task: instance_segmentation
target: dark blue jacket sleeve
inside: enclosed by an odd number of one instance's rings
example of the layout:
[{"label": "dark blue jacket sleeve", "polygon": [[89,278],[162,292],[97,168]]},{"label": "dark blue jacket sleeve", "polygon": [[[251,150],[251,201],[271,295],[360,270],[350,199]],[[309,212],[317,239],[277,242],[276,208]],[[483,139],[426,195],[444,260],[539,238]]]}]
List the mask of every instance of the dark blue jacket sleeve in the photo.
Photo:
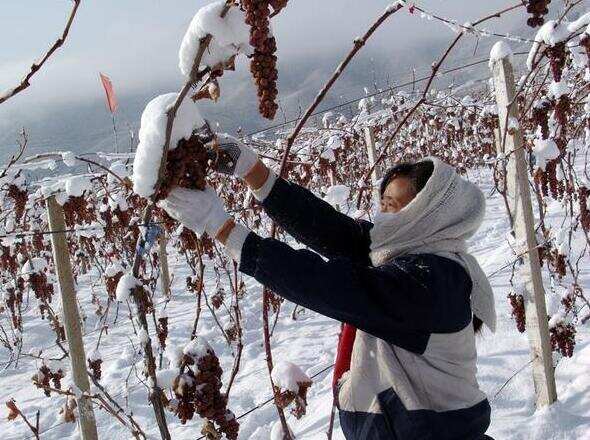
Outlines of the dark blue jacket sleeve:
[{"label": "dark blue jacket sleeve", "polygon": [[376,267],[359,264],[345,258],[338,258],[326,261],[315,253],[305,249],[295,250],[276,239],[263,239],[251,232],[247,237],[242,249],[240,270],[253,277],[279,295],[291,301],[330,317],[351,324],[364,331],[389,342],[415,352],[424,352],[430,333],[449,333],[458,331],[470,323],[471,313],[469,304],[470,280],[461,266],[451,260],[427,254],[396,259],[392,264]]},{"label": "dark blue jacket sleeve", "polygon": [[356,220],[339,212],[326,202],[320,199],[308,190],[300,186],[278,178],[271,191],[262,204],[267,214],[288,233],[298,241],[327,258],[343,257],[368,264],[370,247],[370,237],[369,232],[373,224],[363,220]]}]

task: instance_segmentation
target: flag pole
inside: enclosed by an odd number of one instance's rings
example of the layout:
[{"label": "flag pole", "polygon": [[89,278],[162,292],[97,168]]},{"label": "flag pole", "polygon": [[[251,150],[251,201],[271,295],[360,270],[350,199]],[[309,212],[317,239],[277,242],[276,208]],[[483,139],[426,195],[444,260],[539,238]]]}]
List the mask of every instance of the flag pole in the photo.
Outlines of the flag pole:
[{"label": "flag pole", "polygon": [[115,153],[119,153],[118,140],[116,128],[116,123],[115,114],[113,111],[112,116],[112,122],[114,135],[115,141]]},{"label": "flag pole", "polygon": [[116,119],[115,114],[118,104],[112,83],[109,77],[100,72],[99,73],[99,77],[105,91],[107,102],[107,106],[111,114],[112,118],[112,122],[115,141],[115,153],[119,153],[118,138],[116,128]]}]

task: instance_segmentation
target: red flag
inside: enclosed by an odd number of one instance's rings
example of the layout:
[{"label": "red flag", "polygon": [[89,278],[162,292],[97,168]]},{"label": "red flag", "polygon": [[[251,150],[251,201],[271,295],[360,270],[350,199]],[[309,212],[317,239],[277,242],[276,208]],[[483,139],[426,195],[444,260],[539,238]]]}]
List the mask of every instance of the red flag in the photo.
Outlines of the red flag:
[{"label": "red flag", "polygon": [[118,104],[117,99],[115,95],[113,86],[110,78],[103,74],[99,73],[100,78],[106,94],[108,108],[112,114],[116,111]]}]

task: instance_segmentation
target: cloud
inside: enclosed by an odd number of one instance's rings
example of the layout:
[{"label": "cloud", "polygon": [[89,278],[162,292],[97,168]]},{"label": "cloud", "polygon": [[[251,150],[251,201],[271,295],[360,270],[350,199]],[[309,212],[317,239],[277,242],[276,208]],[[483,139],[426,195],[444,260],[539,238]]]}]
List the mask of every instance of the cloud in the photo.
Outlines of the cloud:
[{"label": "cloud", "polygon": [[[177,50],[185,30],[197,7],[194,0],[176,0],[172,2],[162,2],[158,0],[103,0],[82,4],[67,43],[48,63],[26,94],[36,94],[33,101],[44,100],[61,102],[100,96],[101,92],[97,79],[97,71],[104,71],[111,75],[117,87],[131,94],[166,83],[174,84],[181,81],[177,66]],[[280,62],[284,65],[311,57],[323,67],[321,57],[326,56],[330,61],[334,56],[341,57],[351,48],[354,37],[363,33],[390,2],[382,0],[299,0],[289,2],[288,6],[272,23],[278,41]],[[5,60],[0,69],[0,88],[12,85],[32,61],[42,53],[60,32],[69,10],[69,2],[31,10],[26,3],[15,2],[2,7],[4,25],[0,31],[0,40],[12,42],[4,56]],[[451,31],[438,23],[428,22],[403,9],[390,18],[375,34],[364,51],[380,49],[386,57],[408,47],[425,50],[434,41],[446,41],[452,36]],[[505,4],[507,0],[491,0],[487,2],[457,1],[452,2],[437,0],[428,6],[449,16],[469,19]],[[23,29],[25,17],[28,21]]]},{"label": "cloud", "polygon": [[[178,69],[177,51],[187,26],[199,6],[210,1],[180,0],[165,3],[160,0],[102,0],[98,2],[83,2],[67,42],[34,78],[29,89],[0,106],[0,145],[13,138],[19,126],[25,125],[40,136],[40,147],[62,139],[85,143],[89,149],[96,140],[108,135],[110,120],[104,110],[104,94],[97,73],[101,70],[111,77],[121,103],[121,118],[129,124],[136,124],[144,104],[156,94],[178,90],[183,80]],[[273,20],[273,30],[277,38],[280,100],[289,117],[297,116],[299,106],[305,108],[351,47],[353,39],[365,31],[392,0],[292,0],[284,11]],[[364,85],[370,85],[375,75],[381,87],[388,81],[398,83],[409,78],[413,67],[423,67],[422,74],[428,72],[430,63],[453,37],[452,31],[440,23],[427,21],[403,9],[383,24],[346,70],[322,105],[330,105],[361,95]],[[0,7],[3,18],[0,40],[12,42],[4,50],[0,68],[0,89],[15,85],[34,59],[43,53],[61,31],[69,10],[70,1],[46,2],[33,10],[24,2],[11,2]],[[236,72],[227,72],[222,79],[222,99],[217,105],[203,104],[209,115],[231,131],[240,125],[252,128],[262,127],[268,123],[258,116],[255,92],[245,59],[240,61]],[[469,0],[433,0],[424,4],[436,13],[466,21],[508,5],[508,0],[473,1]],[[488,29],[511,30],[516,24],[523,25],[526,16],[523,8],[505,19],[490,22]],[[469,37],[457,53],[473,57],[474,37]],[[79,115],[92,119],[78,127],[70,121],[84,121]],[[481,54],[487,49],[487,42],[478,42]],[[82,131],[70,136],[69,131]]]}]

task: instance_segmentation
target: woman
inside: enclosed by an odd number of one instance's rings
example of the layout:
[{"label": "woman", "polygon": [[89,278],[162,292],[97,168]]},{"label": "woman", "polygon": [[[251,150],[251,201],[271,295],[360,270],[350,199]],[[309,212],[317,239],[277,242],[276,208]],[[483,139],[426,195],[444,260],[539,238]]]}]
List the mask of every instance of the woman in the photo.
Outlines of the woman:
[{"label": "woman", "polygon": [[239,266],[240,271],[253,277],[286,299],[345,323],[341,337],[335,370],[335,390],[342,429],[347,439],[446,440],[483,440],[490,421],[490,406],[476,379],[475,329],[483,323],[495,331],[495,311],[491,287],[475,258],[466,252],[465,240],[474,234],[483,219],[486,199],[477,187],[456,174],[452,167],[434,158],[394,167],[384,177],[381,186],[381,211],[372,223],[347,217],[303,188],[279,178],[260,161],[252,150],[236,139],[223,137],[222,149],[232,158],[216,165],[218,170],[244,179],[269,216],[293,237],[313,250],[295,250],[278,240],[260,237],[229,217],[213,190],[195,191],[177,188],[161,204],[169,214],[199,234],[206,232],[220,241]]}]

